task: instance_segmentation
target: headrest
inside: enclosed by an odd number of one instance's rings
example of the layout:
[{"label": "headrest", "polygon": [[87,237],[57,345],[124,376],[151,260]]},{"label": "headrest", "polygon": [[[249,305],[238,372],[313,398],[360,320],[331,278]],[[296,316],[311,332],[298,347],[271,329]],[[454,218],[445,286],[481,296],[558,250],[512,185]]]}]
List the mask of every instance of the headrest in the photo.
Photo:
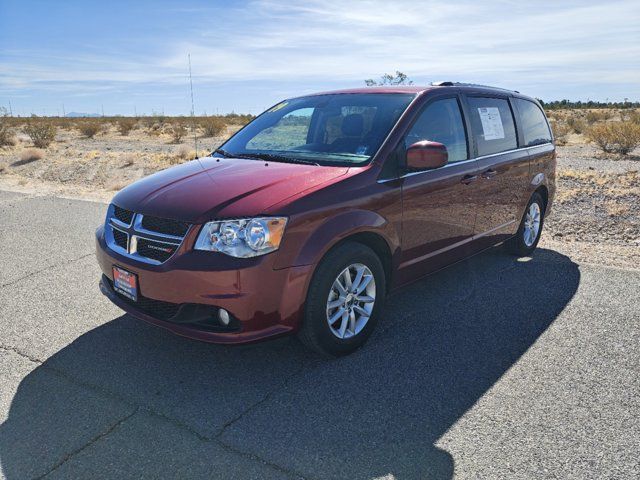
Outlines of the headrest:
[{"label": "headrest", "polygon": [[360,114],[348,114],[343,120],[341,128],[343,135],[352,137],[361,136],[363,131],[363,116]]}]

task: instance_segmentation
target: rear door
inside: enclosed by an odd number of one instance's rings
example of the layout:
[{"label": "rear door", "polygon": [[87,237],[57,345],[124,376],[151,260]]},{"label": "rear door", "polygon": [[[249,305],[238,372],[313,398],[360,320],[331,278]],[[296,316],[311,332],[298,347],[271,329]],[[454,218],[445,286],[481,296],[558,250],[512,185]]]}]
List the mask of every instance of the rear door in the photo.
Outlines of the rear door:
[{"label": "rear door", "polygon": [[405,149],[417,141],[427,140],[443,143],[448,149],[449,159],[448,164],[438,169],[405,173],[402,178],[403,221],[402,226],[402,252],[399,270],[400,283],[411,280],[431,271],[437,269],[466,254],[466,246],[473,236],[478,198],[476,188],[477,172],[476,161],[471,158],[467,133],[468,125],[463,116],[459,97],[454,95],[430,99],[405,135],[401,146]]},{"label": "rear door", "polygon": [[529,176],[529,160],[527,150],[519,148],[517,129],[512,106],[508,96],[468,95],[466,99],[479,175],[477,185],[481,198],[478,208],[475,226],[475,235],[481,237],[475,246],[480,248],[500,242],[515,233],[519,225],[520,206],[525,195]]}]

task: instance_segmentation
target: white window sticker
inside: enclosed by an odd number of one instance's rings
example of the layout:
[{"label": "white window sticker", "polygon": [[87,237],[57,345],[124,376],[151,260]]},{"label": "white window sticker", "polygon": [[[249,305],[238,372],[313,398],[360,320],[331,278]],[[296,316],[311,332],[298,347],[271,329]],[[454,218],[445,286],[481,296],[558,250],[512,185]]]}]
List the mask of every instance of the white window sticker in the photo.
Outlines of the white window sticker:
[{"label": "white window sticker", "polygon": [[478,108],[483,130],[484,140],[488,140],[501,139],[505,138],[504,130],[500,114],[499,109],[494,107],[485,107],[483,108]]}]

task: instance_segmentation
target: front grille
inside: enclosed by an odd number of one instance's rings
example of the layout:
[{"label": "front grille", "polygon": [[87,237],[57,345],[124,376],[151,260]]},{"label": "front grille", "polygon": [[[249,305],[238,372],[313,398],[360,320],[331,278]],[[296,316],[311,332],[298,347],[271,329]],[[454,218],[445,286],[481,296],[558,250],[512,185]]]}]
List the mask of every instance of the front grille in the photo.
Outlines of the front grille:
[{"label": "front grille", "polygon": [[155,217],[144,215],[141,223],[143,228],[155,232],[163,234],[183,237],[187,232],[190,225],[188,223],[174,220]]},{"label": "front grille", "polygon": [[114,213],[113,215],[116,219],[125,224],[130,225],[133,219],[134,212],[130,211],[114,205]]},{"label": "front grille", "polygon": [[168,260],[180,246],[191,225],[188,223],[175,220],[149,216],[127,210],[112,204],[109,208],[105,231],[108,246],[120,253],[143,262],[154,264],[160,264]]},{"label": "front grille", "polygon": [[137,242],[137,253],[141,256],[162,262],[166,261],[175,251],[178,247],[178,245],[159,242],[143,238],[139,238]]},{"label": "front grille", "polygon": [[117,245],[125,250],[127,250],[128,246],[128,235],[125,233],[117,229],[113,228],[113,234],[114,240],[116,244]]}]

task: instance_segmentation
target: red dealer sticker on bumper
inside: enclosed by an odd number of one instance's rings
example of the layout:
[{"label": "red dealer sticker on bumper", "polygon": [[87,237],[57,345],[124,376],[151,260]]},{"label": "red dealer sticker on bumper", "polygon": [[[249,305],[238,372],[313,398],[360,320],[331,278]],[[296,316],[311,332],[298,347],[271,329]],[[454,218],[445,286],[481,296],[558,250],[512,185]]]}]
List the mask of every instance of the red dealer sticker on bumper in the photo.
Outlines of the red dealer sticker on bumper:
[{"label": "red dealer sticker on bumper", "polygon": [[113,266],[113,272],[114,290],[118,293],[134,301],[137,301],[137,275],[127,271],[117,266]]}]

